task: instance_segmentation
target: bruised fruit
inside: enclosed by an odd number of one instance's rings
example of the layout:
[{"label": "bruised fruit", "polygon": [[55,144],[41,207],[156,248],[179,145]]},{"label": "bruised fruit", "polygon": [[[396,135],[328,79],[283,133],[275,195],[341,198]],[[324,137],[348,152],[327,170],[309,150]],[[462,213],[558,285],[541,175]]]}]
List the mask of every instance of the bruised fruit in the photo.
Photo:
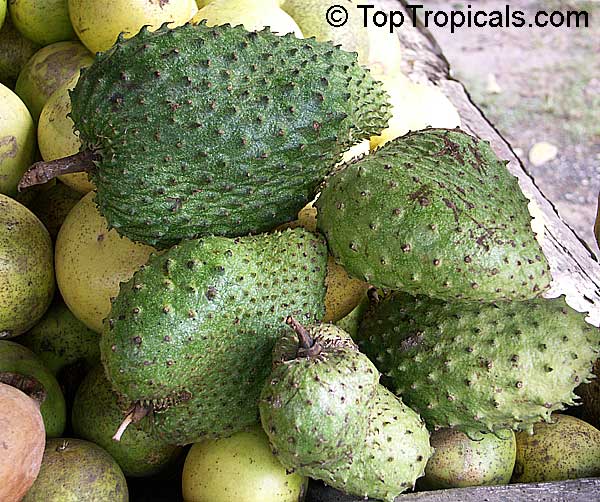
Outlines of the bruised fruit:
[{"label": "bruised fruit", "polygon": [[52,242],[47,230],[35,215],[24,206],[10,198],[0,194],[0,339],[13,337],[22,334],[33,326],[44,314],[51,302],[54,291],[54,275]]},{"label": "bruised fruit", "polygon": [[40,409],[44,422],[46,437],[57,437],[63,433],[66,422],[66,407],[64,397],[60,387],[54,375],[47,369],[36,355],[29,349],[14,342],[6,340],[0,340],[0,375],[19,375],[23,377],[31,377],[38,381],[43,388],[46,397],[41,404]]},{"label": "bruised fruit", "polygon": [[32,486],[23,499],[23,502],[101,501],[120,502],[127,502],[129,498],[127,484],[124,476],[118,465],[106,451],[93,443],[77,439],[58,438],[47,441],[39,474]]},{"label": "bruised fruit", "polygon": [[422,294],[446,300],[459,299],[484,301],[533,299],[549,288],[551,280],[549,265],[531,228],[531,217],[517,179],[496,156],[489,144],[458,130],[428,129],[408,134],[389,143],[330,177],[316,204],[318,211],[318,227],[326,236],[330,252],[351,275],[377,287],[401,290],[413,294]]},{"label": "bruised fruit", "polygon": [[0,443],[3,448],[0,457],[0,499],[4,502],[18,502],[32,485],[39,472],[45,445],[45,435],[44,426],[38,402],[28,395],[17,388],[2,382],[0,376]]},{"label": "bruised fruit", "polygon": [[82,197],[81,193],[74,190],[61,182],[57,182],[47,190],[40,192],[28,206],[31,211],[37,216],[47,229],[52,239],[55,240],[62,224],[69,213]]},{"label": "bruised fruit", "polygon": [[144,428],[145,423],[129,425],[117,442],[113,437],[123,419],[124,412],[123,403],[113,391],[110,384],[106,378],[103,367],[99,365],[88,374],[79,388],[73,405],[72,416],[73,431],[79,437],[93,442],[104,448],[117,462],[127,477],[141,477],[154,475],[173,462],[181,451],[179,447],[168,445],[153,436],[151,428]]},{"label": "bruised fruit", "polygon": [[143,26],[147,26],[152,30],[159,28],[165,22],[171,27],[181,25],[190,20],[197,11],[197,7],[194,0],[179,0],[175,1],[163,0],[158,1],[138,0],[68,0],[69,12],[73,26],[78,36],[83,43],[92,53],[106,51],[112,47],[121,32],[127,38],[134,36]]},{"label": "bruised fruit", "polygon": [[376,364],[385,377],[385,383],[410,406],[420,413],[430,427],[451,427],[467,432],[473,438],[478,431],[500,431],[504,429],[531,431],[534,423],[550,419],[550,413],[573,404],[577,397],[573,391],[578,384],[589,381],[593,361],[597,358],[600,341],[597,328],[587,323],[584,316],[569,307],[563,298],[487,304],[463,302],[445,303],[439,300],[394,293],[373,304],[363,319],[357,338],[359,346]]},{"label": "bruised fruit", "polygon": [[118,294],[120,283],[129,280],[135,271],[146,262],[153,251],[152,247],[136,244],[119,236],[115,230],[109,231],[105,220],[98,212],[94,201],[95,193],[90,192],[67,215],[56,240],[55,258],[57,282],[64,300],[72,313],[89,328],[100,334],[102,327],[102,322],[111,309],[110,299]]},{"label": "bruised fruit", "polygon": [[270,450],[267,437],[260,426],[252,426],[246,431],[239,432],[230,437],[213,440],[207,440],[194,444],[188,454],[184,467],[182,480],[184,501],[189,502],[227,502],[231,500],[242,500],[246,502],[302,502],[309,482],[307,478],[295,473],[288,473]]},{"label": "bruised fruit", "polygon": [[34,159],[35,149],[35,126],[29,111],[26,106],[16,94],[0,83],[0,194],[5,194],[12,197],[17,194],[17,187],[19,180]]},{"label": "bruised fruit", "polygon": [[27,62],[40,48],[40,46],[22,35],[14,26],[9,16],[7,16],[0,30],[0,82],[10,88],[13,89],[20,71]]},{"label": "bruised fruit", "polygon": [[493,485],[509,484],[515,463],[516,447],[515,436],[512,431],[505,431],[497,435],[490,433],[484,434],[473,440],[461,431],[445,428],[431,433],[431,444],[435,452],[427,464],[424,477],[420,480],[419,485],[426,489],[460,488],[472,486]]},{"label": "bruised fruit", "polygon": [[286,329],[284,321],[289,313],[309,322],[321,319],[324,312],[325,281],[327,253],[324,240],[302,228],[276,233],[232,239],[217,237],[186,241],[159,256],[155,256],[126,283],[122,284],[104,328],[101,340],[102,361],[114,389],[135,406],[133,419],[139,406],[154,413],[146,419],[153,423],[155,433],[166,441],[177,444],[187,444],[208,436],[221,437],[241,430],[257,421],[260,389],[269,375],[272,347]]},{"label": "bruised fruit", "polygon": [[93,57],[80,42],[71,41],[55,43],[42,48],[32,56],[20,73],[15,87],[15,91],[28,107],[35,122],[37,122],[44,105],[51,95],[82,68],[89,65],[93,62]]},{"label": "bruised fruit", "polygon": [[557,414],[552,414],[552,422],[536,424],[533,429],[533,435],[525,433],[517,433],[517,452],[515,468],[511,482],[520,483],[529,483],[593,477],[600,477],[600,431],[589,424],[572,416]]},{"label": "bruised fruit", "polygon": [[22,180],[22,187],[77,169],[88,169],[98,191],[97,204],[110,225],[130,239],[159,247],[168,247],[184,239],[213,235],[233,237],[266,231],[295,218],[299,210],[314,198],[321,182],[349,147],[381,130],[388,121],[386,98],[378,83],[356,61],[356,57],[327,43],[298,39],[292,35],[277,36],[266,30],[248,33],[243,27],[211,27],[201,24],[149,32],[146,28],[130,40],[121,40],[83,73],[71,95],[73,120],[82,140],[82,151],[74,157],[34,167]]}]

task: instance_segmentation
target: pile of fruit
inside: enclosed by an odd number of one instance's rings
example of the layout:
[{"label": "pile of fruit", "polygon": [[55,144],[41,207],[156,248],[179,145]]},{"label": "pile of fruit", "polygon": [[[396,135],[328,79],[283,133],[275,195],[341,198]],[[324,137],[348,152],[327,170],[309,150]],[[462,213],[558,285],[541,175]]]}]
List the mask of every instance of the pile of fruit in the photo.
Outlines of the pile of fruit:
[{"label": "pile of fruit", "polygon": [[[177,479],[185,501],[296,501],[305,497],[309,477],[352,495],[390,501],[405,491],[600,476],[600,431],[576,417],[554,413],[576,403],[575,388],[594,394],[589,384],[600,345],[599,332],[561,298],[544,299],[553,278],[541,247],[543,228],[531,215],[517,181],[487,143],[462,131],[457,111],[435,87],[414,84],[399,72],[400,46],[394,35],[363,28],[358,19],[339,29],[330,28],[323,15],[330,3],[320,0],[186,0],[151,2],[136,0],[11,0],[0,34],[0,440],[0,501],[96,500],[123,501],[136,497],[136,478]],[[4,18],[7,0],[0,0],[0,20]]]}]

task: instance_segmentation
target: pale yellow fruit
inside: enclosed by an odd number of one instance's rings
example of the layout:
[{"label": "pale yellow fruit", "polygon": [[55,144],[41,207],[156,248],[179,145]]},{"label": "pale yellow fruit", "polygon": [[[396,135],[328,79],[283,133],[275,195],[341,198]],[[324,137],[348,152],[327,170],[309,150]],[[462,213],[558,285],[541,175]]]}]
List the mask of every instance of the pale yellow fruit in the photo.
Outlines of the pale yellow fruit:
[{"label": "pale yellow fruit", "polygon": [[5,86],[0,83],[0,193],[15,197],[17,190],[17,185],[22,175],[32,163],[35,152],[35,127],[31,116],[27,108],[18,96]]},{"label": "pale yellow fruit", "polygon": [[[71,103],[68,91],[75,87],[79,77],[78,73],[53,93],[44,106],[38,122],[38,143],[40,152],[44,161],[49,161],[69,156],[78,152],[80,148],[80,141],[75,131],[73,122],[68,115],[71,111]],[[90,182],[86,173],[75,173],[59,176],[60,180],[70,187],[82,193],[87,193],[94,189],[94,185]]]},{"label": "pale yellow fruit", "polygon": [[543,243],[545,236],[545,216],[538,205],[535,201],[530,201],[528,205],[528,209],[532,218],[531,226],[533,231],[536,235],[536,238],[540,244],[544,244]]},{"label": "pale yellow fruit", "polygon": [[198,10],[194,0],[68,0],[69,10],[71,21],[76,33],[85,46],[94,53],[108,50],[115,43],[119,34],[123,33],[126,38],[130,38],[139,32],[143,25],[148,25],[151,32],[157,29],[164,23],[169,23],[169,27],[181,26],[191,19]]},{"label": "pale yellow fruit", "polygon": [[370,153],[370,140],[363,140],[363,141],[355,145],[345,152],[342,157],[341,163],[346,163],[361,157]]},{"label": "pale yellow fruit", "polygon": [[[342,266],[337,264],[332,256],[328,256],[328,260],[326,282],[326,293],[325,302],[326,312],[322,322],[336,322],[344,317],[352,311],[361,301],[364,297],[369,286],[368,284],[362,281],[351,277]],[[309,231],[313,232],[317,232],[317,210],[311,202],[299,212],[297,220],[278,227],[280,229],[302,227]]]},{"label": "pale yellow fruit", "polygon": [[389,122],[388,128],[383,131],[381,135],[371,138],[371,150],[379,147],[387,142],[404,135],[410,131],[422,130],[428,127],[449,128],[459,127],[461,123],[459,114],[455,107],[439,88],[429,85],[414,83],[401,73],[380,77],[386,91],[390,97],[389,101],[392,106],[392,117]]},{"label": "pale yellow fruit", "polygon": [[193,445],[186,459],[182,476],[183,497],[186,502],[299,502],[303,500],[307,487],[308,479],[295,473],[287,474],[286,470],[272,453],[266,435],[258,424],[246,432],[239,432],[228,438],[204,441]]},{"label": "pale yellow fruit", "polygon": [[15,90],[29,109],[33,119],[37,121],[44,105],[51,95],[62,85],[79,72],[81,68],[92,65],[94,58],[80,42],[59,42],[40,49],[27,63],[20,73],[16,83]]},{"label": "pale yellow fruit", "polygon": [[99,213],[94,202],[95,192],[90,192],[73,208],[65,220],[57,237],[55,253],[55,262],[57,282],[64,300],[73,314],[89,328],[100,333],[102,329],[102,321],[110,311],[112,298],[117,296],[120,283],[129,280],[141,265],[145,264],[154,248],[134,243],[128,239],[120,236],[114,229],[109,231],[105,220]]},{"label": "pale yellow fruit", "polygon": [[76,39],[76,35],[71,24],[68,11],[67,0],[10,0],[9,9],[13,23],[20,32],[27,38],[41,45],[48,45],[56,42]]},{"label": "pale yellow fruit", "polygon": [[303,38],[302,32],[294,20],[278,6],[277,0],[248,1],[244,0],[214,0],[198,11],[191,21],[196,24],[206,19],[208,26],[231,24],[232,26],[241,25],[248,31],[259,31],[268,26],[272,32],[282,35],[293,32],[297,38]]},{"label": "pale yellow fruit", "polygon": [[7,8],[7,0],[0,0],[0,28],[1,28],[4,22],[6,16]]}]

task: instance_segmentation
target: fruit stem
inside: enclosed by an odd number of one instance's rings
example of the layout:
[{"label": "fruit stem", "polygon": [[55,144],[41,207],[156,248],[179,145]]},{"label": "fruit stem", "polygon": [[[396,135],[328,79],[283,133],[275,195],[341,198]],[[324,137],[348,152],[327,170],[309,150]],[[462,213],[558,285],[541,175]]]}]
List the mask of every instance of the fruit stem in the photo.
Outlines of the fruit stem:
[{"label": "fruit stem", "polygon": [[47,393],[42,383],[32,376],[11,372],[0,372],[0,382],[11,386],[21,391],[37,402],[40,406],[46,400]]},{"label": "fruit stem", "polygon": [[21,179],[18,186],[19,191],[32,186],[43,184],[58,176],[66,174],[81,172],[90,172],[95,166],[94,161],[100,158],[91,151],[85,150],[76,154],[66,157],[47,162],[42,161],[34,163],[25,173]]},{"label": "fruit stem", "polygon": [[293,316],[289,316],[285,322],[293,328],[298,337],[300,348],[299,346],[298,355],[308,357],[318,355],[321,351],[321,345],[313,339],[306,328],[296,320]]},{"label": "fruit stem", "polygon": [[120,441],[122,436],[130,424],[139,422],[143,418],[151,411],[151,407],[145,407],[138,403],[136,403],[133,407],[127,414],[115,433],[112,438],[115,441]]}]

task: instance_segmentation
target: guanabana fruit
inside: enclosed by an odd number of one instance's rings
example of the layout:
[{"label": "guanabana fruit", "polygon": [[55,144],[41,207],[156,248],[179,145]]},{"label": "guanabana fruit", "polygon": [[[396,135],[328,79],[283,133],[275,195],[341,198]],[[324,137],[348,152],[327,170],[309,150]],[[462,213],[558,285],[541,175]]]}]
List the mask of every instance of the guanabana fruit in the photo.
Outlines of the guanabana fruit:
[{"label": "guanabana fruit", "polygon": [[[98,192],[96,200],[108,223],[129,239],[164,248],[185,239],[214,235],[233,237],[270,230],[279,224],[295,219],[299,210],[315,197],[319,186],[347,148],[385,128],[389,116],[386,95],[367,70],[357,65],[356,56],[327,43],[298,39],[291,35],[279,37],[266,30],[251,33],[240,27],[196,25],[169,29],[165,26],[152,33],[145,29],[129,40],[121,39],[84,71],[71,95],[73,120],[84,146],[74,162],[87,165]],[[21,184],[36,177],[34,168]],[[53,166],[74,164],[64,159]]]},{"label": "guanabana fruit", "polygon": [[385,376],[384,383],[424,418],[430,428],[453,427],[473,435],[482,432],[506,429],[531,431],[533,423],[549,419],[552,412],[573,404],[576,397],[573,391],[578,384],[589,380],[593,360],[597,359],[600,339],[596,328],[586,323],[583,316],[569,307],[563,298],[484,304],[465,302],[448,303],[424,297],[415,297],[402,293],[392,293],[370,308],[363,320],[357,338],[360,349],[370,357]]},{"label": "guanabana fruit", "polygon": [[429,440],[429,434],[418,414],[408,407],[398,398],[382,386],[378,386],[375,398],[372,404],[367,433],[365,439],[356,444],[352,462],[335,472],[336,481],[328,483],[333,487],[352,495],[385,500],[391,502],[401,493],[414,487],[417,479],[423,475],[428,461],[433,452]]},{"label": "guanabana fruit", "polygon": [[289,314],[311,323],[324,315],[325,282],[327,250],[322,238],[301,229],[234,239],[218,237],[187,241],[159,256],[154,256],[129,282],[122,284],[101,338],[101,355],[109,379],[114,389],[131,403],[153,410],[152,419],[155,432],[164,440],[176,444],[195,442],[204,437],[229,435],[257,422],[259,393],[270,372],[272,350],[275,342],[286,329],[284,321]]},{"label": "guanabana fruit", "polygon": [[331,252],[350,274],[377,287],[390,288],[447,300],[462,299],[494,301],[500,299],[533,299],[548,289],[551,279],[548,264],[531,228],[531,218],[527,208],[527,200],[521,192],[517,180],[496,156],[488,144],[459,130],[428,129],[408,134],[389,143],[372,154],[350,164],[329,179],[317,202],[319,229],[325,233]]},{"label": "guanabana fruit", "polygon": [[335,479],[334,471],[351,462],[354,452],[365,436],[369,419],[369,407],[379,383],[379,373],[369,359],[358,351],[356,346],[347,334],[332,325],[313,326],[305,328],[292,318],[289,319],[296,333],[287,333],[275,346],[273,370],[261,393],[259,406],[261,422],[268,437],[274,453],[286,469],[329,482]]},{"label": "guanabana fruit", "polygon": [[117,442],[112,438],[121,423],[125,409],[106,378],[103,367],[100,365],[90,371],[78,389],[72,409],[72,420],[73,430],[77,437],[91,441],[105,449],[117,462],[127,477],[139,477],[150,476],[157,473],[174,461],[181,451],[179,447],[166,444],[155,437],[149,423],[145,422],[130,425]]}]

